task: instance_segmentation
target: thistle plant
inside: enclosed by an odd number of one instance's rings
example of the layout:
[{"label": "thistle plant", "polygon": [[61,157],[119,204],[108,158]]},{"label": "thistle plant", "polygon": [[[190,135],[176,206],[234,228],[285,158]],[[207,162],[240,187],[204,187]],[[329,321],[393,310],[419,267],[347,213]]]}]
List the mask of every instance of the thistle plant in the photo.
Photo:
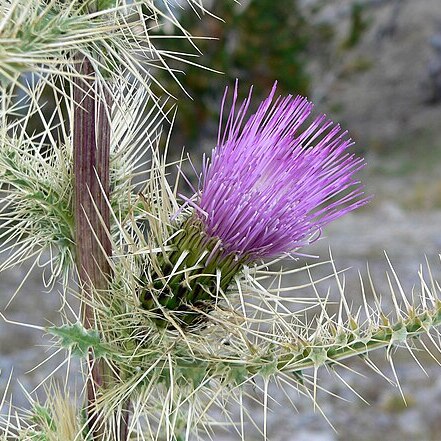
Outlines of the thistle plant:
[{"label": "thistle plant", "polygon": [[[203,165],[201,190],[185,201],[194,211],[180,224],[180,230],[169,242],[175,251],[166,255],[159,274],[155,274],[150,282],[167,278],[166,284],[156,283],[160,290],[156,298],[150,289],[141,294],[141,303],[149,310],[159,303],[169,309],[184,312],[182,320],[188,324],[201,317],[199,312],[191,313],[191,306],[208,311],[216,300],[216,290],[225,292],[244,265],[250,265],[261,260],[292,254],[318,237],[324,225],[367,202],[352,177],[363,165],[363,160],[347,152],[351,142],[344,139],[345,134],[323,115],[316,118],[312,124],[300,133],[300,127],[311,113],[312,104],[302,97],[280,97],[273,102],[276,87],[244,125],[251,94],[235,115],[237,92],[236,84],[235,95],[225,131],[219,130],[218,142],[210,160]],[[184,270],[193,267],[191,272]]]},{"label": "thistle plant", "polygon": [[[304,97],[277,97],[276,87],[250,116],[251,95],[238,106],[236,86],[229,114],[220,120],[218,140],[210,158],[203,161],[201,175],[192,177],[182,175],[182,161],[167,163],[168,137],[162,126],[180,115],[165,108],[167,97],[155,97],[149,88],[154,76],[149,64],[182,55],[162,52],[153,45],[155,27],[168,19],[178,23],[171,2],[85,2],[24,2],[16,0],[2,3],[0,71],[3,77],[0,134],[0,182],[3,193],[0,209],[2,251],[9,253],[1,270],[33,258],[36,266],[50,250],[48,283],[59,285],[66,300],[62,326],[32,327],[51,336],[54,349],[82,360],[82,398],[56,383],[48,385],[48,400],[41,403],[30,396],[30,410],[23,413],[12,407],[0,420],[3,439],[34,440],[183,440],[212,438],[221,422],[243,439],[247,439],[247,423],[253,420],[245,405],[251,386],[263,389],[263,437],[268,440],[267,421],[270,382],[287,391],[292,389],[311,399],[320,410],[318,369],[345,369],[345,359],[361,355],[370,367],[369,352],[383,347],[392,365],[393,347],[403,345],[413,352],[415,338],[423,334],[432,339],[441,320],[439,283],[421,273],[420,297],[407,296],[391,266],[397,288],[389,285],[395,311],[386,311],[371,279],[374,305],[368,303],[363,282],[359,286],[363,309],[350,308],[343,278],[333,261],[299,266],[297,260],[320,235],[325,225],[368,202],[355,175],[364,165],[364,160],[351,153],[351,142],[346,133],[321,114],[305,126],[313,106]],[[324,284],[333,278],[341,300],[332,310]],[[54,113],[43,113],[46,89],[57,105]],[[313,270],[327,265],[330,276],[317,279]],[[228,403],[237,403],[241,411],[238,420],[229,413]],[[30,129],[32,116],[41,121],[40,133]],[[193,195],[181,191],[182,179],[193,186]],[[69,304],[70,295],[81,300],[79,311]],[[31,71],[33,81],[25,82],[19,74]],[[189,0],[191,7],[203,12],[203,5]],[[223,422],[214,417],[216,409],[223,414]],[[42,31],[37,42],[31,37]]]}]

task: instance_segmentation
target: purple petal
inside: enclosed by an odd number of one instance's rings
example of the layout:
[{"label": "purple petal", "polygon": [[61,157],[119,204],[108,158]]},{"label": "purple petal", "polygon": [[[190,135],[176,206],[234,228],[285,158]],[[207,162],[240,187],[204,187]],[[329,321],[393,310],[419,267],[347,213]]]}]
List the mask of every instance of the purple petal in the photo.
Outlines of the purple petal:
[{"label": "purple petal", "polygon": [[318,116],[307,128],[301,128],[311,113],[313,105],[304,98],[289,96],[275,98],[276,83],[267,99],[261,103],[255,114],[246,119],[252,92],[236,112],[237,88],[236,83],[232,106],[224,130],[219,129],[218,144],[212,153],[211,162],[204,160],[202,189],[198,205],[204,216],[199,215],[208,235],[220,238],[225,251],[253,260],[265,257],[273,257],[286,253],[291,253],[311,242],[318,231],[331,221],[365,204],[369,199],[364,197],[359,183],[352,176],[364,166],[364,160],[347,151],[352,144],[338,125],[334,125],[325,115]]}]

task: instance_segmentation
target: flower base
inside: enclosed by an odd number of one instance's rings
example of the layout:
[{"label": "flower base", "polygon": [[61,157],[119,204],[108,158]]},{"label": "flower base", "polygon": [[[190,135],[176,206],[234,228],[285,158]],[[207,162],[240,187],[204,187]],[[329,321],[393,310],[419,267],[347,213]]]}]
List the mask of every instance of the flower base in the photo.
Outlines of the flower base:
[{"label": "flower base", "polygon": [[241,270],[244,259],[238,259],[236,255],[226,253],[222,247],[219,239],[210,237],[205,234],[202,222],[194,215],[184,221],[181,229],[171,241],[172,251],[161,255],[158,260],[158,266],[150,276],[145,270],[142,277],[147,286],[139,295],[142,307],[157,314],[155,321],[160,327],[169,327],[172,323],[166,316],[170,313],[180,326],[198,326],[207,322],[209,314],[223,297],[233,279]]}]

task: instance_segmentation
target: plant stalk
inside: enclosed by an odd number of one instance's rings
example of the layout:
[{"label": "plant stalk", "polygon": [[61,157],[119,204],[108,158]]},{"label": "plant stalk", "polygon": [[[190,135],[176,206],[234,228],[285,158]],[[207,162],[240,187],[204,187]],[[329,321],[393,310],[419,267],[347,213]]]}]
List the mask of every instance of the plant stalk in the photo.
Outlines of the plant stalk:
[{"label": "plant stalk", "polygon": [[[74,127],[73,138],[74,158],[75,222],[77,266],[80,284],[86,300],[82,306],[83,323],[86,328],[95,328],[94,310],[92,305],[93,297],[97,295],[107,295],[111,268],[109,262],[112,250],[111,243],[108,233],[110,229],[110,212],[107,202],[110,190],[109,167],[110,141],[110,124],[109,117],[111,106],[111,96],[106,90],[98,91],[93,68],[88,59],[81,56],[77,58],[81,77],[77,78],[74,90]],[[88,359],[91,375],[87,384],[87,407],[89,430],[94,440],[107,439],[104,432],[107,425],[96,410],[96,403],[100,389],[106,388],[111,378],[103,360],[94,360],[94,354],[90,351]],[[116,427],[120,427],[119,441],[126,441],[128,412],[123,412],[123,418]]]}]

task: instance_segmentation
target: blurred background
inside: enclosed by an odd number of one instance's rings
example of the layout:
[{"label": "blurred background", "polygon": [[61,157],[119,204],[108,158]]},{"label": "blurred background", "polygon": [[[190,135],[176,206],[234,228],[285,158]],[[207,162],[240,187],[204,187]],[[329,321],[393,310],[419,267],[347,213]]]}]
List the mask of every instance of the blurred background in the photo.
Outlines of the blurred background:
[{"label": "blurred background", "polygon": [[[184,6],[177,9],[184,27],[195,37],[216,37],[209,40],[193,40],[204,55],[189,60],[224,74],[175,61],[171,63],[190,98],[166,72],[158,72],[159,79],[180,102],[170,146],[171,155],[180,156],[183,145],[196,161],[213,147],[217,131],[220,101],[226,85],[233,85],[236,78],[241,82],[240,93],[245,95],[253,84],[255,105],[266,97],[275,79],[281,94],[304,94],[315,103],[317,111],[324,113],[347,129],[356,143],[355,150],[365,156],[367,165],[361,177],[368,193],[376,196],[368,206],[335,222],[308,252],[327,261],[330,248],[339,269],[350,268],[345,274],[347,290],[356,305],[360,300],[359,271],[365,280],[367,261],[379,292],[384,294],[387,305],[386,251],[407,293],[419,290],[419,267],[429,261],[435,279],[441,277],[440,253],[441,243],[441,2],[437,0],[414,1],[410,0],[243,0],[240,4],[230,1],[213,1],[209,9],[224,21],[206,15],[201,18]],[[345,400],[321,393],[318,400],[335,431],[309,400],[293,397],[298,413],[280,392],[273,392],[280,404],[271,404],[268,435],[272,441],[367,441],[381,438],[385,441],[441,440],[441,368],[430,356],[422,356],[428,377],[405,350],[396,356],[396,367],[407,402],[405,406],[399,390],[356,360],[349,364],[363,376],[346,371],[343,378],[370,404],[364,403],[341,382],[323,372],[322,386]],[[44,358],[44,349],[35,346],[49,343],[38,332],[0,322],[0,394],[10,371],[29,390],[36,386],[59,362],[55,359],[36,371],[25,373]],[[56,294],[44,292],[38,271],[31,275],[22,290],[5,311],[9,319],[44,325],[57,319],[60,300]],[[0,311],[6,304],[29,268],[25,265],[1,275]],[[164,49],[181,53],[191,50],[191,44],[182,40],[164,40]],[[382,351],[373,355],[373,360],[387,376],[394,377]],[[17,404],[26,404],[18,384],[11,385]],[[262,439],[256,430],[250,427],[247,441]],[[219,431],[214,440],[234,440],[234,436]],[[168,35],[176,31],[166,25],[158,32]],[[314,263],[315,259],[301,259],[297,264]]]}]

